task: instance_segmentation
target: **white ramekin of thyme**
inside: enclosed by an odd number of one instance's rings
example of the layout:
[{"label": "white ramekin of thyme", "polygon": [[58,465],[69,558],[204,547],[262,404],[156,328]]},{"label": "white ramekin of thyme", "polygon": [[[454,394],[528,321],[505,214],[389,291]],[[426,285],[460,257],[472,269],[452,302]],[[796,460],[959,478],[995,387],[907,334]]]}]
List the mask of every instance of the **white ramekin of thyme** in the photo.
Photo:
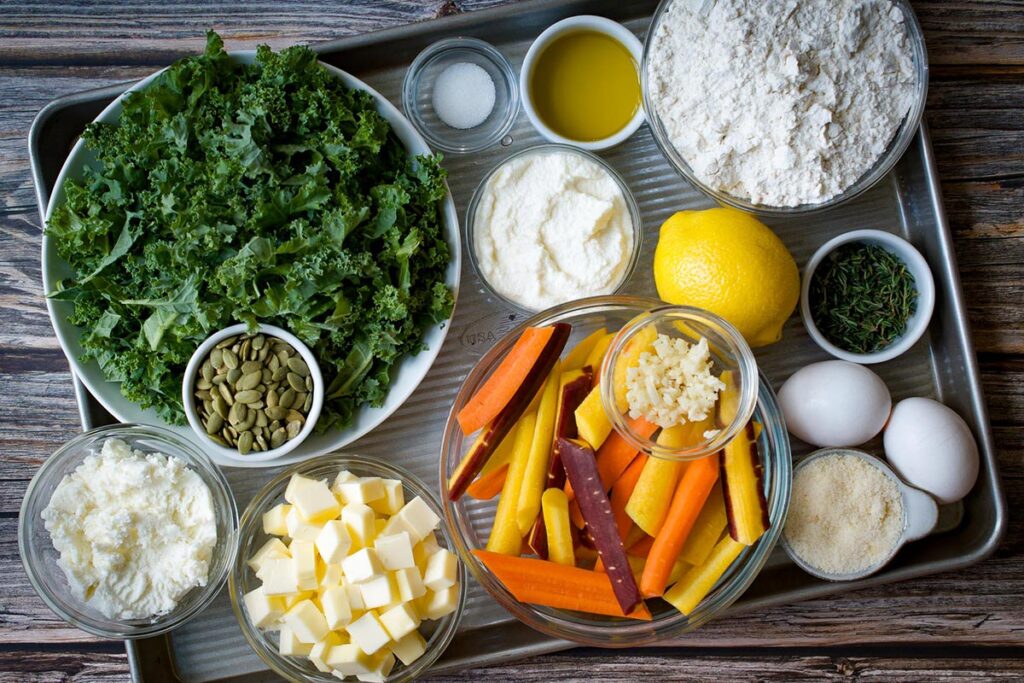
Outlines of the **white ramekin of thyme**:
[{"label": "white ramekin of thyme", "polygon": [[243,323],[226,328],[211,336],[199,346],[187,365],[183,382],[183,404],[190,426],[207,448],[216,449],[227,458],[249,462],[272,460],[293,450],[312,432],[323,405],[324,391],[322,376],[315,358],[307,346],[289,332],[273,326],[261,325],[252,331]]},{"label": "white ramekin of thyme", "polygon": [[862,364],[880,363],[895,358],[910,349],[923,335],[929,324],[935,304],[935,284],[927,261],[909,242],[894,234],[877,230],[855,230],[838,236],[821,245],[804,268],[800,306],[803,323],[812,339],[823,349],[836,358]]}]

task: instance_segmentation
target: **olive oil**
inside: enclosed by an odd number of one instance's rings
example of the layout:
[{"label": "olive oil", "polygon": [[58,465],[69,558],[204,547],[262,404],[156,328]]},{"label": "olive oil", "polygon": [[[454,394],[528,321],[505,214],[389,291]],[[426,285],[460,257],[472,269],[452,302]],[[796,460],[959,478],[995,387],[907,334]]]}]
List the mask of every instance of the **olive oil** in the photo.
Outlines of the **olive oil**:
[{"label": "olive oil", "polygon": [[640,106],[641,92],[637,65],[628,49],[612,37],[596,31],[581,30],[566,33],[554,39],[540,54],[530,75],[529,90],[534,107],[540,118],[555,133],[574,141],[587,142],[606,138],[625,128]]}]

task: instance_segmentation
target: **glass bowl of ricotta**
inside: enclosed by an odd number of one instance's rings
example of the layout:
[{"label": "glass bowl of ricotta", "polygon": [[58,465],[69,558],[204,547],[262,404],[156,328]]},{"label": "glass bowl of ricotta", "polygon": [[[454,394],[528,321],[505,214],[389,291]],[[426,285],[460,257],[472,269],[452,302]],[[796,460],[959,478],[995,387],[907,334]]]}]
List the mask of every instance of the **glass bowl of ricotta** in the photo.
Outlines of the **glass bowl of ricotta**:
[{"label": "glass bowl of ricotta", "polygon": [[201,612],[221,590],[233,560],[238,536],[238,511],[227,481],[214,462],[192,443],[163,428],[132,424],[100,427],[71,439],[45,461],[28,486],[20,511],[18,539],[22,561],[33,588],[52,611],[73,626],[101,637],[124,639],[151,637],[174,629]]},{"label": "glass bowl of ricotta", "polygon": [[465,221],[465,239],[471,263],[485,290],[498,300],[518,310],[532,313],[556,305],[593,296],[616,294],[626,284],[639,259],[643,232],[640,212],[632,193],[619,174],[600,157],[572,146],[560,144],[541,144],[519,151],[500,162],[483,177],[469,203]]},{"label": "glass bowl of ricotta", "polygon": [[641,77],[644,106],[655,142],[671,165],[692,185],[717,202],[764,216],[790,216],[817,212],[848,202],[878,184],[898,162],[919,131],[927,96],[929,69],[923,33],[908,0],[884,0],[865,7],[856,3],[801,3],[794,12],[778,12],[772,3],[739,4],[733,0],[715,3],[661,0],[654,14],[644,49]]},{"label": "glass bowl of ricotta", "polygon": [[757,397],[751,418],[762,427],[754,439],[763,470],[764,493],[770,526],[758,540],[741,552],[709,592],[688,615],[659,599],[647,599],[652,618],[651,622],[603,616],[518,602],[510,590],[472,553],[487,546],[500,494],[489,500],[476,500],[467,494],[454,501],[448,499],[448,480],[473,444],[475,435],[464,436],[457,419],[458,413],[504,359],[526,327],[568,323],[573,327],[562,357],[566,357],[578,343],[602,328],[608,332],[619,330],[664,303],[651,299],[627,296],[601,296],[556,306],[531,317],[496,343],[471,370],[456,396],[442,439],[439,474],[445,519],[459,554],[473,576],[498,603],[523,623],[550,636],[594,647],[623,647],[646,646],[676,638],[719,616],[747,590],[766,563],[781,534],[788,510],[792,481],[792,465],[790,443],[776,397],[764,376],[756,373],[751,383]]}]

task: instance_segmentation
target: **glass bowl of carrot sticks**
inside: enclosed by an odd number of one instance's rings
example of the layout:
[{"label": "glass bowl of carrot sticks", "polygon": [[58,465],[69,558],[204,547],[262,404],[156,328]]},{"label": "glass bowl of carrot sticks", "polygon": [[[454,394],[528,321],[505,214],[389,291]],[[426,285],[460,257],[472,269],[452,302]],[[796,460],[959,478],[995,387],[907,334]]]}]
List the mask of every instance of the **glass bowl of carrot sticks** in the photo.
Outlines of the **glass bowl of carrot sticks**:
[{"label": "glass bowl of carrot sticks", "polygon": [[[666,306],[657,300],[622,296],[601,296],[568,303],[537,314],[506,335],[471,369],[456,398],[444,432],[440,463],[440,485],[446,523],[460,557],[476,579],[495,600],[522,622],[548,635],[595,647],[647,646],[693,629],[725,611],[751,584],[770,556],[784,525],[792,484],[792,461],[786,429],[773,392],[764,377],[748,368],[746,379],[756,398],[748,420],[722,448],[700,459],[662,458],[621,434],[601,406],[601,382],[615,374],[601,371],[620,334],[639,318],[653,315]],[[716,404],[739,409],[743,387],[737,386],[736,359],[723,357],[725,346],[710,339],[709,373],[720,379]],[[649,438],[679,445],[685,431],[705,441],[710,431],[690,424],[650,430]],[[653,347],[628,355],[630,363],[646,363]],[[695,326],[703,312],[689,308]],[[731,419],[716,414],[718,429]],[[706,313],[708,325],[722,322]]]}]

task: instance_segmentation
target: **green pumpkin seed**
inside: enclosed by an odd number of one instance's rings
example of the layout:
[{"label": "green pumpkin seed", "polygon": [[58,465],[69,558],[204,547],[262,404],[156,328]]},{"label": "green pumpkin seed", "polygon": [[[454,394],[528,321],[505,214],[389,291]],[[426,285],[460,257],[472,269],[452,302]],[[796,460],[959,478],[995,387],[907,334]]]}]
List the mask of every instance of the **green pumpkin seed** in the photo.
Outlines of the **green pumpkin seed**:
[{"label": "green pumpkin seed", "polygon": [[279,404],[279,396],[276,391],[269,391],[266,395],[266,403],[269,408],[276,408]]},{"label": "green pumpkin seed", "polygon": [[260,447],[260,449],[265,451],[270,449],[267,440],[263,434],[257,434],[255,438],[257,443]]},{"label": "green pumpkin seed", "polygon": [[266,337],[262,334],[258,334],[253,338],[252,343],[253,348],[258,350],[262,349],[265,343]]},{"label": "green pumpkin seed", "polygon": [[282,367],[287,367],[287,363],[290,356],[286,349],[281,348],[277,351],[276,355],[281,363]]},{"label": "green pumpkin seed", "polygon": [[289,384],[296,392],[305,390],[305,383],[303,378],[299,374],[292,372],[288,372],[287,379]]},{"label": "green pumpkin seed", "polygon": [[305,418],[299,411],[295,410],[289,410],[286,415],[285,418],[287,422],[297,421],[301,423],[300,424],[305,422]]},{"label": "green pumpkin seed", "polygon": [[204,378],[200,377],[195,385],[196,389],[202,390],[206,390],[210,389],[213,385],[211,381],[209,381]]},{"label": "green pumpkin seed", "polygon": [[267,407],[265,411],[269,419],[276,421],[283,419],[287,413],[287,410],[279,406],[275,406],[273,407]]},{"label": "green pumpkin seed", "polygon": [[278,405],[282,408],[286,409],[291,408],[295,399],[296,392],[292,388],[288,388],[280,395]]},{"label": "green pumpkin seed", "polygon": [[222,349],[216,347],[210,354],[209,360],[212,366],[215,370],[219,370],[223,365]]},{"label": "green pumpkin seed", "polygon": [[289,373],[287,366],[282,364],[282,365],[272,372],[272,380],[278,382],[279,382],[285,379]]},{"label": "green pumpkin seed", "polygon": [[307,377],[310,371],[308,366],[302,358],[295,356],[288,359],[288,366],[292,372],[294,372],[303,377]]},{"label": "green pumpkin seed", "polygon": [[237,389],[241,391],[253,389],[261,383],[262,374],[259,370],[255,370],[241,376],[235,385]]},{"label": "green pumpkin seed", "polygon": [[200,390],[195,392],[195,397],[201,401],[205,401],[210,399],[211,397],[210,389],[212,388],[212,384],[211,386]]},{"label": "green pumpkin seed", "polygon": [[214,386],[218,386],[223,385],[227,383],[227,379],[226,374],[218,374],[213,378],[212,383]]},{"label": "green pumpkin seed", "polygon": [[246,404],[255,402],[261,400],[261,395],[258,391],[251,389],[237,392],[234,397],[235,401]]},{"label": "green pumpkin seed", "polygon": [[235,335],[236,336],[231,336],[220,341],[216,346],[217,349],[223,349],[231,346],[235,343],[239,336]]},{"label": "green pumpkin seed", "polygon": [[312,393],[307,394],[306,398],[303,404],[302,411],[307,414],[310,412],[312,404],[313,397]]},{"label": "green pumpkin seed", "polygon": [[213,403],[213,399],[208,399],[203,402],[204,410],[204,415],[208,415],[214,413]]},{"label": "green pumpkin seed", "polygon": [[239,365],[239,357],[233,350],[225,348],[223,351],[224,364],[230,369],[236,369]]},{"label": "green pumpkin seed", "polygon": [[215,442],[220,445],[225,447],[229,447],[228,443],[221,435],[217,434],[210,434],[209,437]]},{"label": "green pumpkin seed", "polygon": [[275,355],[270,357],[269,361],[267,361],[266,366],[272,373],[281,367],[280,360]]},{"label": "green pumpkin seed", "polygon": [[220,394],[213,396],[213,410],[222,418],[226,418],[228,414],[229,406],[227,402]]},{"label": "green pumpkin seed", "polygon": [[293,439],[298,435],[302,428],[302,423],[296,420],[294,420],[287,423],[286,430],[289,439]]},{"label": "green pumpkin seed", "polygon": [[211,362],[209,358],[201,365],[201,373],[203,378],[207,381],[212,381],[213,376],[217,373]]},{"label": "green pumpkin seed", "polygon": [[268,368],[264,368],[260,371],[262,383],[268,385],[272,383],[272,372]]},{"label": "green pumpkin seed", "polygon": [[241,434],[250,430],[251,430],[255,423],[257,411],[248,410],[246,419],[243,422],[236,426],[237,431]]},{"label": "green pumpkin seed", "polygon": [[232,405],[228,416],[228,420],[233,427],[245,420],[247,415],[248,410],[244,403],[240,402],[236,402]]},{"label": "green pumpkin seed", "polygon": [[280,419],[274,419],[268,427],[271,433],[275,431],[281,427]]},{"label": "green pumpkin seed", "polygon": [[238,368],[231,368],[227,373],[227,382],[232,385],[236,383],[242,375],[242,371]]},{"label": "green pumpkin seed", "polygon": [[225,380],[225,382],[218,385],[218,389],[221,396],[228,405],[231,406],[234,404],[234,398],[230,390]]},{"label": "green pumpkin seed", "polygon": [[248,374],[257,371],[261,371],[264,366],[257,361],[253,360],[247,360],[241,364],[240,369],[243,374]]},{"label": "green pumpkin seed", "polygon": [[307,376],[305,379],[306,389],[307,391],[312,392],[313,390],[313,380],[312,376]]},{"label": "green pumpkin seed", "polygon": [[269,423],[269,419],[267,416],[265,411],[257,409],[256,418],[256,426],[261,428],[266,427]]},{"label": "green pumpkin seed", "polygon": [[210,415],[205,425],[207,434],[214,434],[222,430],[224,423],[223,419],[217,414],[215,413]]},{"label": "green pumpkin seed", "polygon": [[285,428],[280,428],[272,433],[271,437],[270,444],[272,448],[277,448],[281,446],[287,438],[287,434]]}]

